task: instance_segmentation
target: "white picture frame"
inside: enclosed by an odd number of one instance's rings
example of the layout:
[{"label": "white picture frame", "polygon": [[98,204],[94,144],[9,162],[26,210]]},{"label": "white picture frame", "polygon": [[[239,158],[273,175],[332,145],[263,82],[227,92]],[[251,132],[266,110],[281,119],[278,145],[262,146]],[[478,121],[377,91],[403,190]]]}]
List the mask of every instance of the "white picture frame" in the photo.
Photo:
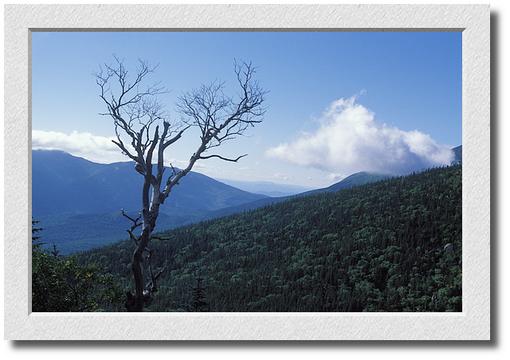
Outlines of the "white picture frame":
[{"label": "white picture frame", "polygon": [[[487,5],[89,5],[8,5],[5,9],[5,173],[15,175],[5,177],[5,338],[12,340],[490,340],[490,44],[490,11]],[[31,313],[31,85],[31,32],[36,31],[138,31],[185,30],[262,31],[270,29],[278,31],[354,31],[462,31],[463,203],[463,312],[457,313]]]}]

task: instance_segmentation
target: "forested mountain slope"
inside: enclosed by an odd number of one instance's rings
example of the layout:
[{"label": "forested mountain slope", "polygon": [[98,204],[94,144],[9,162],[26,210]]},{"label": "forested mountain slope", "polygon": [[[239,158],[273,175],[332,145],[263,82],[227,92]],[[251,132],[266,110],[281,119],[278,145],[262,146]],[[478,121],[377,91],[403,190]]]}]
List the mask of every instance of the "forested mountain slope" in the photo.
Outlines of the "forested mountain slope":
[{"label": "forested mountain slope", "polygon": [[204,219],[212,219],[238,213],[245,211],[252,210],[289,200],[298,197],[327,192],[335,192],[340,190],[347,189],[357,186],[375,182],[392,177],[391,175],[387,175],[364,172],[359,172],[353,174],[330,186],[325,188],[321,188],[307,191],[293,195],[277,197],[268,197],[239,205],[226,208],[210,212],[204,216]]},{"label": "forested mountain slope", "polygon": [[[389,174],[375,173],[362,171],[349,175],[340,181],[325,188],[314,189],[288,196],[270,197],[256,200],[252,202],[247,202],[240,205],[229,207],[207,213],[203,217],[203,219],[212,219],[229,215],[245,211],[257,209],[266,206],[288,200],[294,197],[308,196],[308,195],[326,192],[335,192],[340,190],[347,189],[357,186],[371,183],[397,176],[396,174]],[[462,163],[462,145],[461,145],[451,149],[454,153],[454,161],[449,165],[458,165]],[[416,169],[416,173],[425,169]]]},{"label": "forested mountain slope", "polygon": [[[435,169],[404,177],[398,177],[331,193],[322,193],[293,199],[255,210],[180,228],[163,234],[165,240],[153,240],[155,267],[168,265],[160,281],[159,291],[148,311],[189,311],[194,309],[194,288],[198,277],[203,278],[203,299],[206,304],[201,310],[220,311],[462,311],[461,250],[462,240],[461,165]],[[132,243],[124,242],[81,254],[78,261],[97,264],[107,272],[113,274],[127,289],[131,281],[130,265]]]}]

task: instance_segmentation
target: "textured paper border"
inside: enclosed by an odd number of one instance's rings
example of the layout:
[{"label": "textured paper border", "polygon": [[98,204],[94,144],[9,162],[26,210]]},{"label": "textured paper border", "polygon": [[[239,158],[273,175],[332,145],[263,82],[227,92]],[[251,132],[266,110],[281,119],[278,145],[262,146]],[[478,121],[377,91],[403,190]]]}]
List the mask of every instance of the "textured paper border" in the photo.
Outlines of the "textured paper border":
[{"label": "textured paper border", "polygon": [[[294,340],[490,340],[490,29],[489,5],[140,5],[7,5],[5,9],[5,290],[5,338],[15,340]],[[307,31],[333,30],[394,31],[462,31],[463,169],[463,313],[144,313],[30,313],[31,217],[31,146],[30,67],[31,31],[45,31],[208,30],[270,30],[291,31],[297,29]]]}]

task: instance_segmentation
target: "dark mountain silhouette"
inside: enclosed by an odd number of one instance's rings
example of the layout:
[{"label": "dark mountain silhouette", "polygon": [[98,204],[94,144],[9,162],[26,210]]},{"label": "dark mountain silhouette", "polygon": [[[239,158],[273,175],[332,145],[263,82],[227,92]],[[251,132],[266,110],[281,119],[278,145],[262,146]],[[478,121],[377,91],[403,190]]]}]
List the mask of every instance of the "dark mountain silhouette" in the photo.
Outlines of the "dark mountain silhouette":
[{"label": "dark mountain silhouette", "polygon": [[[107,213],[123,209],[135,211],[140,208],[140,188],[142,184],[142,177],[134,171],[134,164],[130,162],[123,162],[108,164],[99,164],[59,151],[34,150],[32,154],[32,169],[33,213],[34,217],[65,213],[72,214],[86,214]],[[173,191],[171,200],[163,205],[162,210],[164,212],[172,208],[188,211],[210,211],[257,200],[266,197],[259,194],[253,194],[222,183],[204,175],[194,172],[190,172]],[[172,171],[167,168],[167,175]]]},{"label": "dark mountain silhouette", "polygon": [[392,175],[381,174],[365,172],[359,172],[353,174],[334,184],[328,187],[323,189],[313,190],[303,194],[311,194],[323,192],[334,192],[345,189],[352,188],[352,187],[366,184],[386,179],[392,177]]},{"label": "dark mountain silhouette", "polygon": [[462,145],[461,145],[452,149],[454,153],[454,159],[453,163],[456,164],[461,164],[462,162]]},{"label": "dark mountain silhouette", "polygon": [[[126,237],[127,220],[121,216],[120,209],[136,214],[140,206],[140,189],[143,177],[134,171],[132,162],[122,162],[110,164],[99,164],[59,151],[33,150],[32,155],[32,197],[33,217],[40,220],[45,229],[45,237],[50,245],[54,243],[65,253],[103,245]],[[265,198],[267,196],[246,192],[222,183],[204,175],[191,171],[175,189],[167,202],[162,206],[158,226],[160,230],[172,228],[200,220],[209,212]],[[169,175],[171,170],[167,169]]]},{"label": "dark mountain silhouette", "polygon": [[278,203],[299,197],[322,193],[329,192],[336,192],[340,190],[347,189],[357,186],[366,184],[386,179],[392,176],[391,175],[387,175],[364,172],[359,172],[349,176],[338,182],[328,187],[307,191],[296,195],[277,197],[269,197],[261,199],[235,206],[214,211],[206,215],[206,219],[211,219],[251,210]]}]

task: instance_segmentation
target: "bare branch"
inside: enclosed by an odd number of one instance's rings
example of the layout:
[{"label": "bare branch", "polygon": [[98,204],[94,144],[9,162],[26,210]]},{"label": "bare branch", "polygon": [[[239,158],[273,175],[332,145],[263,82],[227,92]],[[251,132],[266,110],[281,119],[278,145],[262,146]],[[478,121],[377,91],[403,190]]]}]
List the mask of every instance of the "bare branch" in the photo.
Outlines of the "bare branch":
[{"label": "bare branch", "polygon": [[138,246],[139,238],[134,235],[134,230],[142,225],[141,221],[140,223],[141,218],[141,214],[139,214],[137,218],[130,217],[122,208],[121,213],[122,215],[132,222],[130,229],[126,230],[131,238]]},{"label": "bare branch", "polygon": [[236,162],[245,155],[232,159],[215,154],[211,155],[203,154],[208,150],[219,146],[224,143],[244,134],[247,129],[261,122],[265,111],[262,106],[266,92],[261,89],[257,82],[253,80],[255,69],[251,63],[240,63],[234,62],[234,69],[238,83],[241,89],[241,94],[238,100],[224,96],[224,83],[216,82],[184,94],[179,99],[177,107],[181,114],[187,119],[187,123],[200,129],[201,143],[190,159],[187,167],[174,176],[170,176],[161,195],[162,203],[169,194],[173,186],[177,185],[182,177],[189,172],[197,160],[216,158],[227,161]]},{"label": "bare branch", "polygon": [[191,126],[190,124],[182,129],[174,136],[163,143],[163,147],[164,149],[171,145],[181,138],[185,131],[189,129]]},{"label": "bare branch", "polygon": [[121,209],[121,215],[125,217],[132,222],[135,227],[135,228],[140,225],[142,225],[139,222],[141,218],[141,217],[140,213],[139,216],[136,218],[134,218],[128,215],[124,210],[125,209]]},{"label": "bare branch", "polygon": [[[254,79],[255,69],[251,63],[234,63],[234,70],[240,90],[239,97],[225,95],[225,82],[214,82],[182,95],[176,107],[183,117],[182,124],[170,124],[164,110],[157,97],[166,91],[158,82],[148,86],[144,85],[155,69],[140,59],[135,73],[129,73],[122,60],[114,56],[114,63],[101,66],[96,76],[96,83],[99,88],[99,96],[107,109],[101,115],[110,117],[113,121],[116,138],[111,141],[131,160],[135,162],[135,169],[144,179],[141,194],[142,203],[140,215],[135,218],[122,211],[122,215],[130,221],[131,225],[127,232],[136,245],[131,264],[135,288],[134,296],[128,291],[126,305],[129,311],[142,311],[146,300],[157,290],[156,282],[166,267],[154,273],[151,262],[152,252],[148,246],[155,228],[160,208],[176,185],[190,172],[197,161],[215,158],[225,161],[237,162],[248,154],[232,158],[213,153],[209,155],[210,150],[243,135],[251,127],[261,122],[265,111],[263,107],[265,93]],[[170,164],[171,173],[164,182],[163,177],[165,170],[164,161],[165,151],[182,137],[185,132],[192,127],[198,128],[200,135],[200,143],[189,159],[187,166],[182,169],[177,169]],[[150,280],[144,277],[143,259],[147,261]],[[140,234],[134,234],[139,228]]]},{"label": "bare branch", "polygon": [[150,277],[150,281],[147,284],[144,291],[146,298],[149,298],[158,290],[157,285],[157,281],[162,274],[165,270],[167,265],[166,264],[156,273],[153,272],[151,258],[152,260],[152,251],[148,250],[148,252],[146,258],[148,264],[148,268]]},{"label": "bare branch", "polygon": [[203,159],[218,158],[222,160],[232,162],[236,162],[242,158],[247,156],[249,154],[244,154],[233,159],[231,158],[227,158],[219,155],[213,154],[215,155],[201,156],[200,155],[199,159]]}]

